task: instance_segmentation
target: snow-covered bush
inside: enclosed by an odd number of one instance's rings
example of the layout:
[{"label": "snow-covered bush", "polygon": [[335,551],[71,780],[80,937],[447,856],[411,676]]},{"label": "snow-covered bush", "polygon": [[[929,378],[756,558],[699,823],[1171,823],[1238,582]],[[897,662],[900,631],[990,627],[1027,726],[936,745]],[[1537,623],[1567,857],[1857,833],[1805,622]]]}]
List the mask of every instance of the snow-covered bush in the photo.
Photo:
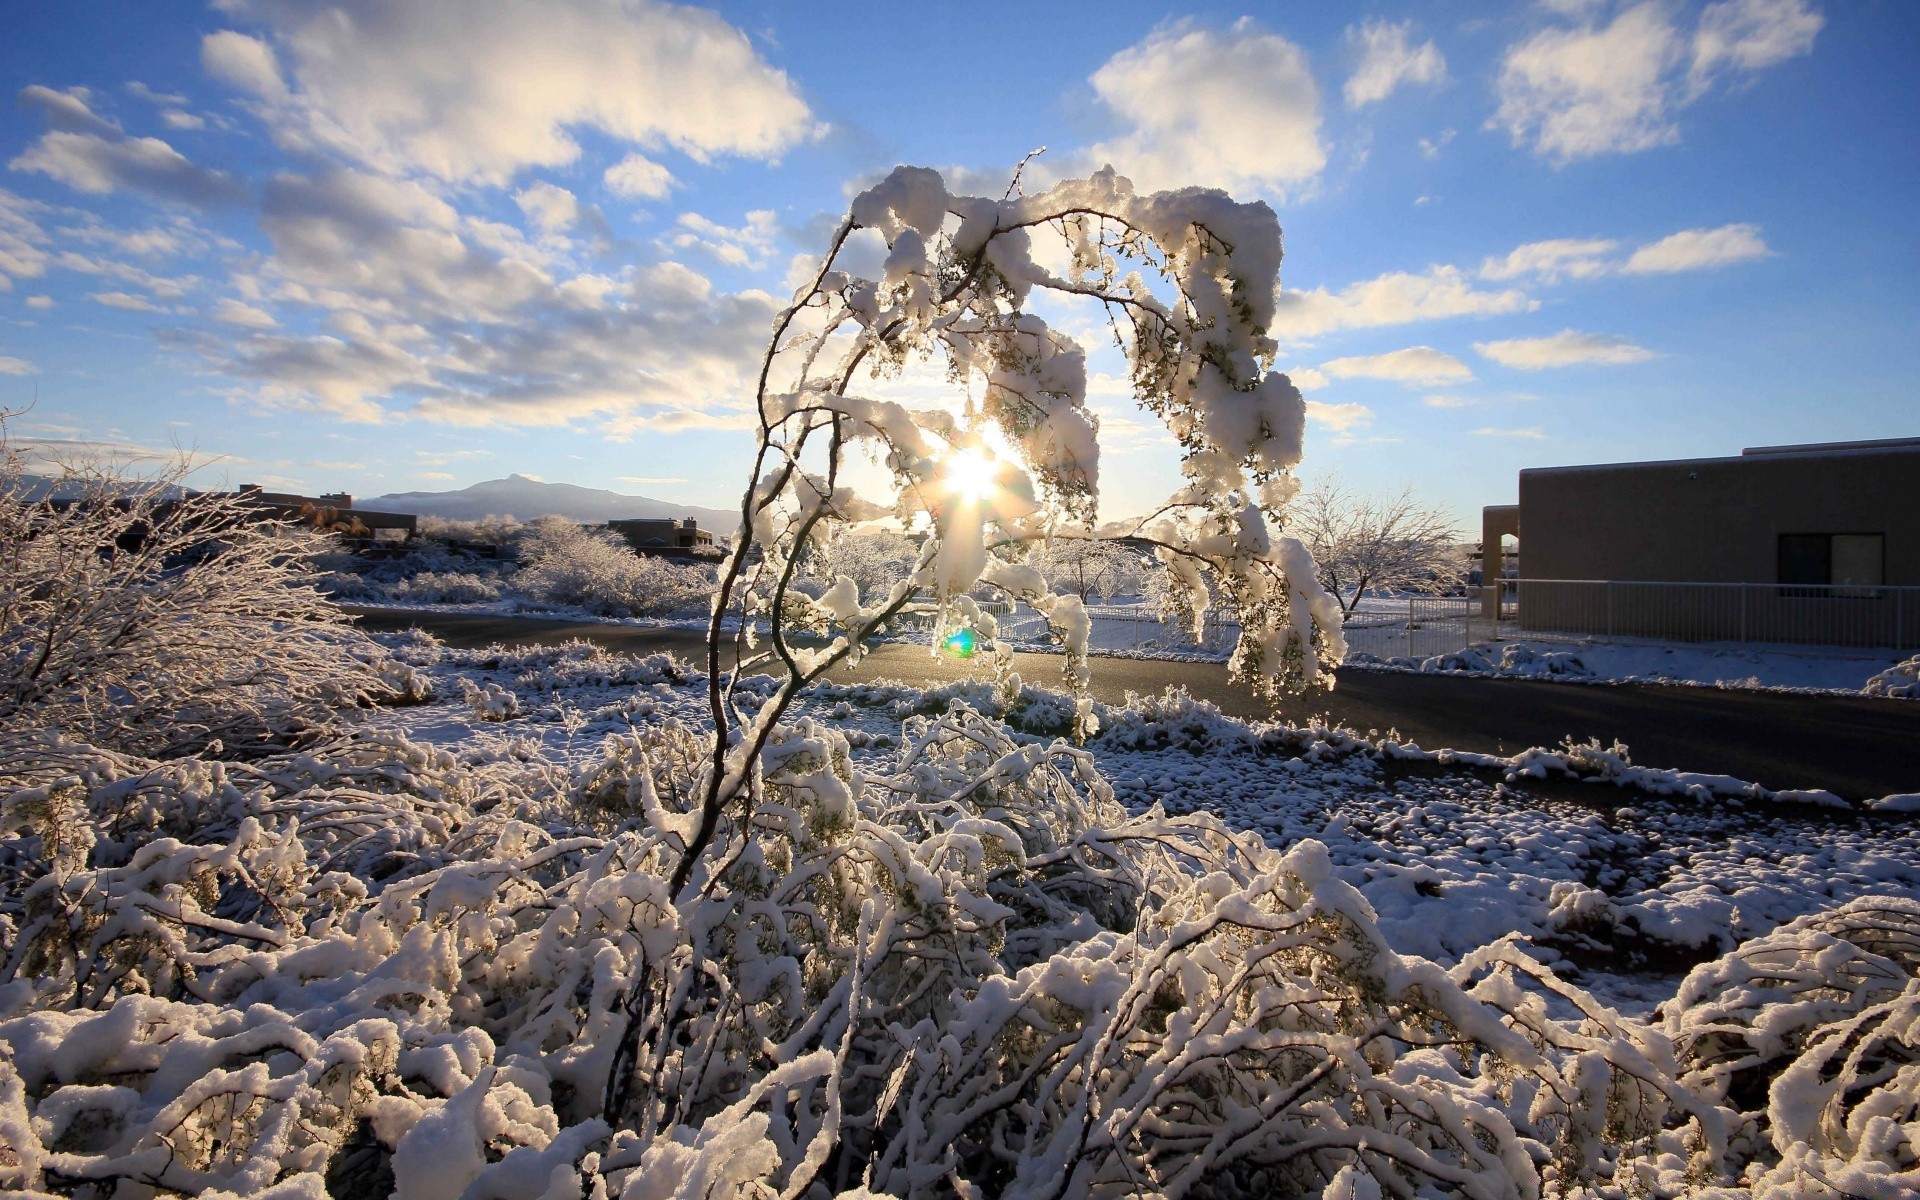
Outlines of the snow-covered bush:
[{"label": "snow-covered bush", "polygon": [[664,887],[697,827],[708,745],[677,725],[635,729],[572,771],[510,752],[455,754],[378,736],[244,765],[200,758],[155,763],[45,735],[7,738],[0,904],[11,925],[0,999],[0,1165],[17,1188],[87,1180],[246,1193],[306,1178],[342,1194],[537,1196],[553,1186],[631,1196],[774,1193],[881,1193],[1086,1194],[1244,1195],[1318,1190],[1337,1176],[1490,1197],[1534,1195],[1541,1165],[1583,1179],[1668,1136],[1698,1174],[1718,1169],[1719,1114],[1676,1086],[1662,1036],[1593,1006],[1581,1023],[1551,1019],[1540,995],[1591,1005],[1511,946],[1496,947],[1451,973],[1388,948],[1366,904],[1309,841],[1282,856],[1208,818],[1126,817],[1085,753],[1061,742],[1023,745],[968,709],[912,720],[898,771],[873,779],[853,770],[844,738],[803,718],[771,744],[738,854],[703,860],[678,901]]},{"label": "snow-covered bush", "polygon": [[1758,1198],[1896,1196],[1920,1193],[1920,900],[1867,896],[1828,913],[1801,918],[1690,974],[1665,1010],[1665,1028],[1679,1050],[1684,1082],[1696,1092],[1738,1111],[1738,1131],[1756,1162],[1752,1194]]},{"label": "snow-covered bush", "polygon": [[165,755],[221,740],[232,748],[273,743],[323,724],[335,710],[379,694],[382,656],[310,582],[311,560],[331,546],[323,534],[260,518],[258,512],[234,494],[193,494],[181,487],[184,462],[146,479],[130,479],[107,467],[68,466],[54,482],[51,501],[30,489],[0,421],[0,726],[58,728],[101,744]]},{"label": "snow-covered bush", "polygon": [[514,591],[540,604],[580,608],[606,616],[625,617],[708,614],[713,588],[711,568],[678,564],[662,558],[637,555],[621,537],[605,530],[587,529],[561,517],[544,517],[528,524],[519,544],[524,566],[513,577]]},{"label": "snow-covered bush", "polygon": [[1868,695],[1899,699],[1920,699],[1920,655],[1887,668],[1869,678],[1863,686],[1863,692]]}]

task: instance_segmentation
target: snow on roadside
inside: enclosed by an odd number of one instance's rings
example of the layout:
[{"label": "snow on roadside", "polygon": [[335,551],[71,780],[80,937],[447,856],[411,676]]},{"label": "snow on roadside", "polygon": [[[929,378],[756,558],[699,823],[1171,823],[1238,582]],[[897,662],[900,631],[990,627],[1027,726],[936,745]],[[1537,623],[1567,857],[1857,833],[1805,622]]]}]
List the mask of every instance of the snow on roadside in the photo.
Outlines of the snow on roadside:
[{"label": "snow on roadside", "polygon": [[[1451,963],[1508,933],[1522,932],[1561,956],[1560,968],[1626,1011],[1643,1012],[1670,995],[1683,969],[1807,913],[1823,911],[1858,896],[1920,893],[1920,825],[1899,814],[1920,810],[1920,796],[1888,797],[1875,812],[1855,812],[1827,792],[1776,792],[1725,777],[1638,767],[1617,747],[1537,748],[1509,758],[1372,741],[1347,730],[1245,723],[1181,692],[1096,707],[1101,730],[1087,745],[1130,810],[1208,811],[1280,848],[1310,837],[1327,844],[1337,872],[1367,897],[1395,949]],[[422,637],[394,635],[386,639],[435,684],[433,702],[375,713],[371,721],[415,740],[449,747],[507,738],[525,754],[584,760],[609,733],[672,719],[697,728],[706,721],[705,676],[667,655],[625,656],[583,642],[523,649],[451,650]],[[1019,739],[1048,743],[1073,728],[1072,698],[1014,678],[1003,684],[976,678],[925,688],[888,682],[820,686],[798,711],[846,732],[864,770],[890,766],[904,723],[964,704],[1006,721]],[[770,691],[771,679],[742,682],[749,698]]]},{"label": "snow on roadside", "polygon": [[1481,642],[1456,651],[1419,658],[1351,655],[1347,667],[1386,671],[1494,676],[1568,682],[1696,685],[1730,689],[1863,694],[1920,699],[1920,658],[1897,664],[1895,652],[1809,646],[1764,646],[1730,643],[1674,643],[1646,641],[1584,639],[1579,641],[1532,640]]}]

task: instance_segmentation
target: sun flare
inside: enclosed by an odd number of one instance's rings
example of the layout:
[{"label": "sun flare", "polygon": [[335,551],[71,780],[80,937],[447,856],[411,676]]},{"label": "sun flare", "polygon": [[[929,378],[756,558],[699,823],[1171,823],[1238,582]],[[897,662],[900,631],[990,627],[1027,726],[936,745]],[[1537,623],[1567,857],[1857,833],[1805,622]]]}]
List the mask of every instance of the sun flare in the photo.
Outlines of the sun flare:
[{"label": "sun flare", "polygon": [[988,498],[997,488],[998,467],[993,457],[982,448],[976,446],[961,449],[948,458],[943,468],[943,476],[948,491],[957,498],[976,502]]}]

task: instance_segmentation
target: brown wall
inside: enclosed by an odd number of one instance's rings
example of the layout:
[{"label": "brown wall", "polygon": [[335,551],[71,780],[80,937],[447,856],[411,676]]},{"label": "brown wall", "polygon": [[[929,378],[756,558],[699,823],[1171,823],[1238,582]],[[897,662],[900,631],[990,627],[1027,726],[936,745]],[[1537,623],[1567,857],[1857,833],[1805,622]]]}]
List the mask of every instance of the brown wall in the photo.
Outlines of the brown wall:
[{"label": "brown wall", "polygon": [[1519,473],[1523,578],[1777,583],[1778,535],[1786,533],[1884,533],[1886,585],[1920,585],[1920,445],[1896,448],[1774,455],[1608,466],[1531,469]]}]

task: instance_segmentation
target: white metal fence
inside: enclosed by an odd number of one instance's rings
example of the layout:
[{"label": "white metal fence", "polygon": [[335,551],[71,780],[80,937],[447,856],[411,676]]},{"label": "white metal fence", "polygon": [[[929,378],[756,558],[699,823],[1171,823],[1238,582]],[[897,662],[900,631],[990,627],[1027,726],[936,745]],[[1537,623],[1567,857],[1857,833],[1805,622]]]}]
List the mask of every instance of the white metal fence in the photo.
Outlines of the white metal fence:
[{"label": "white metal fence", "polygon": [[[1383,658],[1426,658],[1496,639],[1581,637],[1795,644],[1912,650],[1920,647],[1920,587],[1880,587],[1535,580],[1508,581],[1504,587],[1499,621],[1486,617],[1479,597],[1372,598],[1343,625],[1349,651]],[[1092,650],[1110,652],[1226,655],[1239,635],[1238,623],[1210,613],[1202,640],[1196,644],[1181,626],[1156,618],[1142,605],[1089,605]],[[1022,605],[999,620],[1002,636],[1018,641],[1046,639],[1045,621]]]},{"label": "white metal fence", "polygon": [[1689,641],[1724,641],[1905,649],[1920,647],[1920,587],[1788,585],[1520,579],[1517,583],[1518,625],[1522,634],[1547,633]]}]

